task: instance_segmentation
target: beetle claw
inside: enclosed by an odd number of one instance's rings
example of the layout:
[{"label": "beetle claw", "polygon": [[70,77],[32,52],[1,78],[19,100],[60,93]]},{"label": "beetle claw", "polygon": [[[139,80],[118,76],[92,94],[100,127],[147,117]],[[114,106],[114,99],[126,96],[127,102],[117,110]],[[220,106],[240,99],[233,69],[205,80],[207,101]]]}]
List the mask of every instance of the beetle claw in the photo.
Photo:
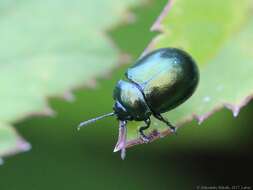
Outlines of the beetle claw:
[{"label": "beetle claw", "polygon": [[141,140],[145,143],[149,143],[151,139],[145,135],[140,134],[142,135],[140,135]]},{"label": "beetle claw", "polygon": [[172,133],[177,135],[177,127],[170,127],[170,130]]}]

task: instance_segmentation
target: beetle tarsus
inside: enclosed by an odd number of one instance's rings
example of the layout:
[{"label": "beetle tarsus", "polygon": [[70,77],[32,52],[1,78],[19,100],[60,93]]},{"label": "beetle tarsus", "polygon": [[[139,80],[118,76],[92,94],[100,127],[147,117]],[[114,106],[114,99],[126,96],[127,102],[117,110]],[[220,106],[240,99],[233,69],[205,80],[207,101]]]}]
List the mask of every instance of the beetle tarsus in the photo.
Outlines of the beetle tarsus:
[{"label": "beetle tarsus", "polygon": [[148,119],[147,119],[144,121],[146,125],[139,128],[139,130],[140,138],[141,138],[143,142],[148,143],[150,140],[150,138],[144,134],[144,131],[150,127],[151,121],[149,117]]},{"label": "beetle tarsus", "polygon": [[177,127],[176,127],[173,125],[168,121],[160,114],[156,114],[155,116],[154,114],[154,117],[163,122],[169,127],[171,132],[175,134],[177,134],[176,131],[177,131]]},{"label": "beetle tarsus", "polygon": [[145,143],[149,143],[150,142],[150,138],[144,134],[140,134],[140,136],[141,140]]},{"label": "beetle tarsus", "polygon": [[169,126],[171,132],[175,134],[177,134],[177,127],[171,126]]}]

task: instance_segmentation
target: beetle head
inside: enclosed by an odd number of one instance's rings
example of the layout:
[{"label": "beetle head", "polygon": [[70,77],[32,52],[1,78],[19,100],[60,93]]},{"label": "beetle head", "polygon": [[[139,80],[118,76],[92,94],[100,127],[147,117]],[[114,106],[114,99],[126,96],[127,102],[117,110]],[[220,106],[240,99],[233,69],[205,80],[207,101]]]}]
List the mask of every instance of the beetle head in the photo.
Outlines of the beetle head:
[{"label": "beetle head", "polygon": [[134,83],[127,81],[119,80],[114,90],[114,98],[115,102],[114,107],[114,112],[118,119],[123,121],[130,120],[135,120],[140,121],[144,120],[149,117],[151,113],[146,103],[142,93],[138,87]]}]

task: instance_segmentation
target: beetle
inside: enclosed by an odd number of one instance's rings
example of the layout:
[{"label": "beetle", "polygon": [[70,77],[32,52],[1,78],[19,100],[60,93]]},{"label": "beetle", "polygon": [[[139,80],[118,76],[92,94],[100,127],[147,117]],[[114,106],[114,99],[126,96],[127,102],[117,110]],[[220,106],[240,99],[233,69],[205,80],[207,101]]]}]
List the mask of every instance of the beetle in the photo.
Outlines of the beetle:
[{"label": "beetle", "polygon": [[120,129],[125,129],[128,121],[144,121],[145,125],[139,128],[139,135],[144,142],[149,142],[150,138],[143,132],[150,127],[151,121],[150,116],[152,115],[157,119],[166,124],[172,132],[176,132],[176,127],[173,125],[165,118],[161,114],[169,111],[177,107],[188,99],[195,91],[199,81],[199,73],[197,65],[191,56],[183,50],[175,48],[161,48],[147,54],[138,59],[135,64],[128,68],[125,74],[126,80],[119,80],[115,87],[113,95],[115,102],[112,113],[109,113],[90,120],[80,123],[79,128],[102,118],[115,115],[120,122]]}]

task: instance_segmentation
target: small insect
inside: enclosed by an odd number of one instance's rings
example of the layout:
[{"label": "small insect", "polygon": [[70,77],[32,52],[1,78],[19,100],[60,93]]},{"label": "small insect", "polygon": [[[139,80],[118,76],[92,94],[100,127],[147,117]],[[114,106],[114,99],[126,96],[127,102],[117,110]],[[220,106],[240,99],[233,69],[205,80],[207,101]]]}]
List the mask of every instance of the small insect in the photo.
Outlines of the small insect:
[{"label": "small insect", "polygon": [[150,127],[151,121],[150,116],[152,115],[157,119],[166,124],[173,133],[178,129],[160,114],[172,110],[187,100],[194,92],[198,84],[199,78],[199,74],[197,66],[195,62],[189,54],[182,50],[175,48],[163,48],[154,51],[138,59],[136,63],[125,72],[126,80],[119,80],[114,90],[113,97],[115,101],[112,112],[87,121],[80,123],[79,128],[108,116],[115,116],[119,121],[119,138],[114,151],[121,150],[121,156],[123,160],[125,156],[126,132],[127,121],[144,121],[145,125],[139,128],[139,134],[141,139],[145,142],[149,142],[151,139],[143,132]]}]

